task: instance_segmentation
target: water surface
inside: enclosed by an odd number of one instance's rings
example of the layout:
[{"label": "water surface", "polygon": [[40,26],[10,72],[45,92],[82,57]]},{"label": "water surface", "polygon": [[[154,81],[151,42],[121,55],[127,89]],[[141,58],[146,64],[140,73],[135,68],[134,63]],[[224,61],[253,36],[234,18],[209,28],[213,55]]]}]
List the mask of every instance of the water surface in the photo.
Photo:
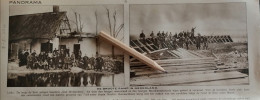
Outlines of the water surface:
[{"label": "water surface", "polygon": [[117,74],[110,74],[94,73],[90,73],[82,72],[78,73],[64,72],[53,72],[49,73],[32,73],[26,74],[12,73],[8,74],[8,78],[7,85],[9,87],[79,87],[94,86],[92,87],[99,86],[124,86],[124,75],[123,73]]}]

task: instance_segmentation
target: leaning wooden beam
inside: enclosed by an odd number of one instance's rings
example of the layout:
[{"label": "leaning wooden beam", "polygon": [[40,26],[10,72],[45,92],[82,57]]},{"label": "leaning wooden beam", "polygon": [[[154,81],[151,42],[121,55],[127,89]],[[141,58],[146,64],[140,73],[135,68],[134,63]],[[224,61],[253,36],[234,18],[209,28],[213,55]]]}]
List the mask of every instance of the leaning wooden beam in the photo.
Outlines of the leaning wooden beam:
[{"label": "leaning wooden beam", "polygon": [[[180,69],[168,69],[170,68],[164,70],[167,70],[167,73],[175,73],[188,72],[201,71],[212,70],[216,70],[217,68],[213,66],[208,66],[204,67],[196,68]],[[144,71],[135,72],[135,76],[149,75],[154,74],[163,74],[161,72],[153,70],[142,70]]]},{"label": "leaning wooden beam", "polygon": [[178,55],[174,53],[169,50],[166,51],[171,54],[173,56],[177,58],[180,58],[180,56],[178,56]]},{"label": "leaning wooden beam", "polygon": [[[164,68],[165,70],[167,69],[171,70],[176,69],[174,70],[183,69],[198,68],[210,67],[214,67],[217,68],[216,65],[217,64],[211,63],[201,63],[199,64],[161,64],[160,66]],[[135,70],[133,71],[137,72],[143,71],[154,70],[148,66],[137,66],[135,67],[131,67],[131,70]]]},{"label": "leaning wooden beam", "polygon": [[138,52],[142,53],[145,53],[145,51],[144,51],[136,44],[132,41],[129,42],[131,42],[130,45],[131,43],[133,47],[137,47],[140,51]]},{"label": "leaning wooden beam", "polygon": [[184,58],[184,56],[179,52],[175,50],[170,51],[177,55],[181,58]]},{"label": "leaning wooden beam", "polygon": [[227,42],[230,42],[230,40],[229,40],[227,35],[226,34],[225,38]]},{"label": "leaning wooden beam", "polygon": [[189,52],[193,54],[198,56],[198,57],[202,58],[207,57],[196,52],[190,50]]},{"label": "leaning wooden beam", "polygon": [[148,51],[150,53],[152,51],[148,49],[141,41],[137,40],[136,40],[140,45],[141,43],[141,47],[145,48],[147,52]]},{"label": "leaning wooden beam", "polygon": [[160,51],[168,50],[168,48],[164,48],[162,49],[156,50],[149,53],[161,52]]},{"label": "leaning wooden beam", "polygon": [[228,40],[229,38],[230,42],[233,42],[232,37],[231,39],[230,35],[228,35]]},{"label": "leaning wooden beam", "polygon": [[148,39],[145,40],[151,43],[148,44],[152,47],[154,48],[152,49],[158,50],[158,47],[154,44],[153,43],[149,37]]},{"label": "leaning wooden beam", "polygon": [[149,75],[145,76],[137,77],[131,78],[135,80],[143,79],[146,78],[144,79],[149,78],[156,78],[168,76],[168,77],[171,76],[178,76],[185,75],[200,74],[215,73],[215,70],[208,70],[204,71],[197,71],[189,72],[175,73],[160,74],[152,74],[148,76]]},{"label": "leaning wooden beam", "polygon": [[[215,58],[211,57],[208,57],[204,58],[193,58],[179,59],[173,59],[159,60],[155,60],[155,62],[157,62],[159,64],[174,63],[178,64],[179,63],[194,62],[199,62],[212,61],[216,61]],[[130,65],[136,65],[134,66],[141,65],[145,65],[143,63],[139,62],[130,62]]]},{"label": "leaning wooden beam", "polygon": [[[197,65],[212,65],[216,66],[216,62],[214,61],[206,61],[202,62],[193,62],[179,63],[173,63],[159,64],[163,67],[167,67],[176,66],[182,66]],[[137,66],[131,65],[131,69],[138,69],[149,68],[151,68],[146,65],[135,65]]]},{"label": "leaning wooden beam", "polygon": [[213,38],[213,43],[217,43],[217,40],[215,35]]},{"label": "leaning wooden beam", "polygon": [[182,48],[180,48],[176,49],[190,56],[190,57],[197,58],[201,58],[198,56],[193,54],[186,50]]}]

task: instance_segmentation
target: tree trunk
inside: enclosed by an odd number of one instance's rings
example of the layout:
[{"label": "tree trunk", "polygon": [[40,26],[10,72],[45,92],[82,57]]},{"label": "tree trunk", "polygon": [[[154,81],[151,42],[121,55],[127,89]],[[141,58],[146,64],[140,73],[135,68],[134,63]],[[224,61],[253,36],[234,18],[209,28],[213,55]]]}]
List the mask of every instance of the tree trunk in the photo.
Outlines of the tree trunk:
[{"label": "tree trunk", "polygon": [[99,45],[98,38],[96,38],[96,57],[100,56],[99,55],[98,48]]},{"label": "tree trunk", "polygon": [[115,77],[113,73],[112,78],[112,86],[114,87],[115,86],[114,82],[115,78],[113,77]]},{"label": "tree trunk", "polygon": [[114,50],[115,52],[115,48],[112,44],[112,58],[115,59],[115,55]]}]

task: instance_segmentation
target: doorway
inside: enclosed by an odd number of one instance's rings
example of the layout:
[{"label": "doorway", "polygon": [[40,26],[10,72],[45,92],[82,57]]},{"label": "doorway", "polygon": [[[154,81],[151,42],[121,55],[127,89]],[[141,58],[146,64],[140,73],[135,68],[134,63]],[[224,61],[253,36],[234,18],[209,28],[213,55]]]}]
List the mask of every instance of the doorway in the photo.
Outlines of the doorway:
[{"label": "doorway", "polygon": [[50,53],[52,52],[53,48],[53,44],[48,42],[46,43],[41,43],[41,52]]},{"label": "doorway", "polygon": [[80,46],[80,44],[74,44],[74,51],[73,51],[75,55],[76,58],[80,57],[79,56]]}]

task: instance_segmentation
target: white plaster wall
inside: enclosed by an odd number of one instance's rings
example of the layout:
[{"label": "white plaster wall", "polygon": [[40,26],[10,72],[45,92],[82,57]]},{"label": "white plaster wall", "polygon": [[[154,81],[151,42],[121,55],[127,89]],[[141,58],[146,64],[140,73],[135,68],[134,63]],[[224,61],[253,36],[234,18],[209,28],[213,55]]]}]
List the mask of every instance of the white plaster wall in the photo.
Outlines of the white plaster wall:
[{"label": "white plaster wall", "polygon": [[[60,39],[59,44],[60,45],[66,45],[66,48],[69,49],[70,55],[73,51],[73,48],[74,44],[78,43],[78,41],[75,37],[75,39]],[[58,48],[57,47],[57,49],[58,49]]]},{"label": "white plaster wall", "polygon": [[[99,42],[100,46],[100,50],[98,51],[100,51],[100,55],[111,55],[112,53],[112,45],[104,41],[100,40]],[[123,54],[122,50],[119,50],[119,49],[115,47],[115,52],[114,50],[115,55],[122,55]]]},{"label": "white plaster wall", "polygon": [[[41,43],[45,43],[49,41],[46,39],[38,39],[37,41],[32,44],[32,53],[35,49],[37,55],[38,54],[39,54],[41,50]],[[29,47],[30,49],[30,44]]]},{"label": "white plaster wall", "polygon": [[80,44],[80,46],[82,54],[83,57],[85,54],[89,57],[95,56],[94,57],[96,56],[96,40],[93,38],[84,38],[83,41],[80,41],[81,46]]},{"label": "white plaster wall", "polygon": [[61,39],[60,41],[60,45],[66,45],[66,48],[70,49],[70,54],[73,52],[74,48],[74,44],[80,44],[80,49],[82,53],[82,56],[86,55],[85,54],[89,57],[95,56],[96,52],[96,46],[95,39],[91,38],[83,38],[83,41],[79,41],[79,43],[77,38],[71,38],[69,39]]},{"label": "white plaster wall", "polygon": [[[96,42],[95,38],[83,38],[83,40],[78,42],[78,39],[76,38],[71,38],[69,39],[61,39],[60,41],[60,45],[66,45],[66,47],[70,49],[70,54],[72,53],[74,48],[74,44],[80,44],[80,48],[82,53],[82,56],[87,55],[89,57],[96,56]],[[110,55],[112,54],[111,50],[112,46],[109,44],[103,41],[99,41],[99,54],[102,55]],[[122,53],[122,51],[117,49],[116,47],[115,51],[115,55],[121,55]]]},{"label": "white plaster wall", "polygon": [[53,44],[53,51],[56,47],[57,50],[59,47],[59,38],[53,38],[53,40],[51,41]]}]

